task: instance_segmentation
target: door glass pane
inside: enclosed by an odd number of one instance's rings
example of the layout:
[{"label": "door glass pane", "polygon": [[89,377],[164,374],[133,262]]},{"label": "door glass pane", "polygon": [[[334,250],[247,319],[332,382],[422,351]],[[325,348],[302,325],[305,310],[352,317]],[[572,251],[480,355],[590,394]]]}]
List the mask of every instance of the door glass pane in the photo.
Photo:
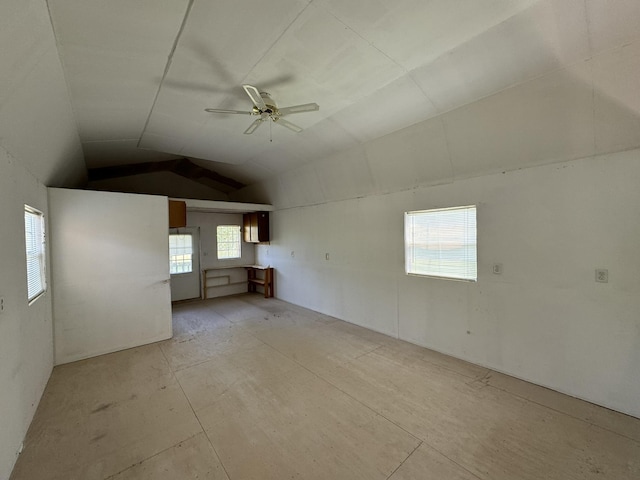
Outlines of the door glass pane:
[{"label": "door glass pane", "polygon": [[169,239],[170,267],[170,274],[190,273],[193,269],[193,251],[192,234],[170,234]]}]

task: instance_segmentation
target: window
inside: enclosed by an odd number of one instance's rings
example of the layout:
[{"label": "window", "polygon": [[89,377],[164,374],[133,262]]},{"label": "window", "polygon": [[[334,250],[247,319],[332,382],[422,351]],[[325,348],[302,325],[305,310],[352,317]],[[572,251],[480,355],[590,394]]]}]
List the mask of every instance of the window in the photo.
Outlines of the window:
[{"label": "window", "polygon": [[221,225],[217,227],[217,259],[226,259],[241,258],[241,227],[238,225]]},{"label": "window", "polygon": [[405,213],[405,270],[407,274],[440,277],[454,279],[476,281],[477,277],[476,206],[466,206],[453,208],[410,212]]},{"label": "window", "polygon": [[44,217],[41,212],[29,206],[25,205],[25,231],[26,253],[27,282],[28,302],[32,302],[38,297],[45,292],[46,288],[45,253],[45,234]]},{"label": "window", "polygon": [[193,266],[192,260],[193,254],[192,234],[169,234],[169,241],[170,267],[170,274],[175,274],[188,273],[192,272]]}]

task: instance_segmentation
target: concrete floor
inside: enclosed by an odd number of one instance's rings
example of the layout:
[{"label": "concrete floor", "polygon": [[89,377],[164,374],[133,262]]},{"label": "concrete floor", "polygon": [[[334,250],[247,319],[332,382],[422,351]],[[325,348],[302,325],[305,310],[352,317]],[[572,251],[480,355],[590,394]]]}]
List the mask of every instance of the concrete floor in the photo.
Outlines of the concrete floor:
[{"label": "concrete floor", "polygon": [[640,420],[633,418],[274,299],[251,294],[183,304],[174,307],[174,339],[55,368],[11,479],[149,480],[218,479],[242,480],[323,479],[403,480],[632,479],[640,479]]}]

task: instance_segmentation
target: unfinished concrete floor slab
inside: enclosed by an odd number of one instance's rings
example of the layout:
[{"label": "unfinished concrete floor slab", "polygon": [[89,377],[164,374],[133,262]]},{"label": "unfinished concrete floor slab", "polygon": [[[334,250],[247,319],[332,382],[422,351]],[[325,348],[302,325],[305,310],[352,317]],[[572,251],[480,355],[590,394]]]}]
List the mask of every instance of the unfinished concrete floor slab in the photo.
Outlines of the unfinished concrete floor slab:
[{"label": "unfinished concrete floor slab", "polygon": [[630,417],[425,349],[277,300],[250,294],[175,305],[173,339],[55,368],[35,417],[11,480],[106,480],[197,479],[214,480],[323,479],[404,480],[412,479],[443,480],[571,480],[586,479],[637,480],[640,476],[640,420]]}]

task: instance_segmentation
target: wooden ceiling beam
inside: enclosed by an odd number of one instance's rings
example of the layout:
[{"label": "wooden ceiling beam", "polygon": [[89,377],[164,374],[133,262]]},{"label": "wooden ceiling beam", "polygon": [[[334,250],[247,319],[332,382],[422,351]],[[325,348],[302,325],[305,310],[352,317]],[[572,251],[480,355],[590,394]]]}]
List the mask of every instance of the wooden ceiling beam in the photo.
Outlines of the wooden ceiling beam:
[{"label": "wooden ceiling beam", "polygon": [[175,166],[172,170],[174,173],[193,180],[201,179],[205,178],[227,186],[237,190],[245,187],[246,185],[231,178],[222,175],[216,172],[197,165],[190,161],[189,159],[184,158],[178,160]]},{"label": "wooden ceiling beam", "polygon": [[197,165],[186,158],[171,160],[164,161],[140,163],[88,169],[88,173],[89,181],[96,181],[136,175],[167,171],[208,186],[210,186],[201,180],[207,179],[237,190],[247,186],[242,183],[213,171]]}]

